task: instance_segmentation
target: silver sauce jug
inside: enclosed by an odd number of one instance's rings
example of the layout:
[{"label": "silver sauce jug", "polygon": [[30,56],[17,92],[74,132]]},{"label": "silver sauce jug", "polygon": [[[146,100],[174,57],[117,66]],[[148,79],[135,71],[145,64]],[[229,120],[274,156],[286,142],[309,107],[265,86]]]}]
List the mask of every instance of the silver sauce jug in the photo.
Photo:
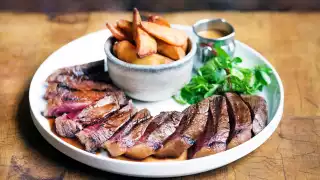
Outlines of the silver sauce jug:
[{"label": "silver sauce jug", "polygon": [[[219,43],[220,47],[224,50],[232,57],[233,57],[235,50],[235,39],[234,41],[235,31],[233,27],[233,26],[223,19],[204,19],[197,22],[193,25],[193,31],[196,35],[198,39],[197,44],[198,45],[197,52],[197,57],[194,63],[194,69],[197,69],[204,65],[207,59],[206,57],[214,55],[212,52],[212,45],[218,43]],[[199,35],[198,33],[202,31],[211,31],[209,30],[214,30],[222,32],[224,32],[225,36],[217,38],[206,38]]]}]

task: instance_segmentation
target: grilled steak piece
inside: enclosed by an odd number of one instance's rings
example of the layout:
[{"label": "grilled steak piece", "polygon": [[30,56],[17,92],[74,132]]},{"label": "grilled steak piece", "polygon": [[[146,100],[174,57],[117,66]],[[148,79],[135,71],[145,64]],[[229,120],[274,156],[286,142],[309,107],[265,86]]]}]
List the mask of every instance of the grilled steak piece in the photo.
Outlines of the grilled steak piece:
[{"label": "grilled steak piece", "polygon": [[79,90],[87,91],[90,90],[109,91],[113,91],[118,90],[117,88],[110,84],[112,83],[107,72],[104,72],[104,64],[103,59],[102,61],[98,61],[86,64],[73,66],[59,69],[57,70],[48,77],[46,81],[49,83],[59,83],[62,85],[72,89]]},{"label": "grilled steak piece", "polygon": [[119,105],[122,107],[125,105],[127,105],[129,101],[129,98],[128,100],[124,92],[120,90],[116,90],[118,91],[108,92],[106,93],[109,94],[110,94],[115,96],[117,100]]},{"label": "grilled steak piece", "polygon": [[111,156],[115,157],[124,154],[127,150],[129,148],[133,146],[141,137],[152,120],[150,113],[147,109],[143,109],[136,113],[136,114],[133,119],[109,140],[102,146],[106,149],[107,149]]},{"label": "grilled steak piece", "polygon": [[57,95],[67,93],[71,91],[66,88],[59,87],[59,84],[57,83],[50,83],[47,88],[44,96],[44,99],[48,100],[49,99],[56,97]]},{"label": "grilled steak piece", "polygon": [[251,111],[252,120],[253,120],[252,124],[253,124],[252,130],[255,135],[256,135],[262,131],[265,127],[267,125],[268,117],[267,104],[264,98],[260,96],[252,95],[241,95],[242,99],[246,102],[249,107]]},{"label": "grilled steak piece", "polygon": [[89,125],[94,124],[98,122],[101,122],[101,120],[105,120],[106,116],[107,117],[112,113],[116,111],[120,108],[118,102],[114,96],[112,94],[111,96],[107,96],[102,99],[98,101],[92,106],[90,106],[84,109],[79,113],[72,119],[76,119],[84,125]]},{"label": "grilled steak piece", "polygon": [[[94,74],[100,74],[104,73],[104,60],[100,60],[100,61],[91,62],[86,64],[72,66],[70,67],[61,68],[57,70],[48,77],[46,81],[49,82],[57,82],[63,75],[68,76],[81,77],[85,79],[96,79],[93,77],[97,77],[98,76]],[[95,75],[92,77],[90,76]]]},{"label": "grilled steak piece", "polygon": [[[59,135],[65,137],[74,137],[75,133],[82,129],[82,127],[97,123],[104,120],[106,118],[112,113],[119,109],[119,106],[114,96],[105,96],[104,98],[87,107],[81,111],[79,112],[73,112],[66,115],[63,115],[63,117],[59,117],[55,119],[56,130]],[[67,130],[71,130],[67,132],[66,133]],[[60,129],[63,128],[65,129]]]},{"label": "grilled steak piece", "polygon": [[113,136],[115,132],[119,130],[123,125],[127,123],[136,112],[136,110],[133,105],[131,101],[127,105],[122,108],[117,112],[111,116],[105,121],[85,128],[81,131],[76,134],[77,138],[79,139],[81,143],[85,145],[85,149],[90,152],[94,151],[98,148],[106,141],[112,136]]},{"label": "grilled steak piece", "polygon": [[184,122],[180,125],[183,126],[183,130],[177,129],[177,133],[173,134],[167,141],[162,148],[161,148],[156,152],[155,156],[160,157],[179,157],[182,153],[193,145],[204,131],[208,117],[209,105],[209,101],[208,99],[204,99],[204,100],[198,103],[197,106],[197,110],[195,114],[193,113],[188,112],[189,110],[186,111],[189,113],[187,114],[186,121],[188,121],[188,116],[193,116],[188,124],[188,122]]},{"label": "grilled steak piece", "polygon": [[55,129],[57,133],[58,134],[63,137],[74,137],[75,133],[76,133],[82,129],[83,129],[83,126],[79,123],[78,122],[68,118],[67,114],[63,114],[63,115],[55,119]]},{"label": "grilled steak piece", "polygon": [[[175,111],[171,113],[165,112],[160,113],[159,115],[155,117],[148,127],[145,133],[139,141],[131,148],[124,154],[127,156],[136,159],[143,159],[153,154],[154,154],[157,149],[161,148],[165,140],[174,133],[176,129],[179,125],[183,117],[183,114]],[[156,119],[161,119],[162,123],[155,128],[154,123],[158,120]]]},{"label": "grilled steak piece", "polygon": [[125,94],[121,91],[108,92],[98,91],[74,91],[60,85],[56,83],[51,83],[48,87],[44,98],[48,100],[47,106],[44,112],[44,116],[49,117],[56,117],[62,115],[63,113],[67,113],[79,111],[85,108],[90,105],[106,96],[114,95],[121,106],[127,104],[127,100]]},{"label": "grilled steak piece", "polygon": [[88,101],[65,101],[59,98],[54,98],[56,99],[49,99],[48,102],[47,106],[43,113],[44,116],[47,117],[57,117],[65,113],[77,112],[82,110],[92,104],[92,102]]},{"label": "grilled steak piece", "polygon": [[44,116],[49,117],[56,117],[61,115],[64,113],[68,113],[82,110],[83,109],[97,101],[107,95],[107,93],[105,92],[93,91],[72,91],[66,88],[58,86],[58,84],[54,83],[48,86],[45,96],[46,99],[48,99],[48,103],[46,108],[44,112]]},{"label": "grilled steak piece", "polygon": [[197,158],[202,157],[221,152],[226,150],[226,142],[228,138],[230,129],[226,101],[225,97],[221,96],[213,96],[209,98],[210,102],[210,111],[208,120],[205,131],[200,138],[196,143],[194,147],[190,153],[190,158]]},{"label": "grilled steak piece", "polygon": [[76,77],[64,75],[60,76],[59,77],[56,81],[49,83],[59,83],[63,86],[65,86],[71,89],[83,91],[95,90],[102,91],[115,91],[119,89],[117,88],[111,84],[110,84],[103,82],[94,81],[89,79],[86,79],[82,77]]},{"label": "grilled steak piece", "polygon": [[240,96],[234,93],[226,93],[225,95],[227,99],[228,111],[229,116],[230,120],[230,134],[228,140],[228,144],[227,148],[229,149],[239,145],[245,142],[251,138],[252,123],[250,110],[246,104],[241,98]]}]

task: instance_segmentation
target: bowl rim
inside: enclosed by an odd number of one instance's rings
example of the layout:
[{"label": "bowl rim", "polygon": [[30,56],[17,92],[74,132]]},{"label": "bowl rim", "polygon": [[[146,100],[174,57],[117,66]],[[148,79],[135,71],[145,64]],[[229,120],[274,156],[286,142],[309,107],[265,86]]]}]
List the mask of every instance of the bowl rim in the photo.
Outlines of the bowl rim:
[{"label": "bowl rim", "polygon": [[190,41],[191,47],[189,51],[186,55],[186,56],[180,59],[173,62],[166,64],[154,65],[138,65],[125,62],[119,59],[115,56],[113,54],[110,49],[112,48],[110,46],[114,44],[112,41],[115,37],[111,35],[106,41],[104,45],[104,50],[107,57],[107,62],[111,62],[116,64],[130,69],[141,70],[155,71],[172,69],[180,66],[192,60],[196,53],[197,47],[196,40],[191,37],[191,36],[187,34],[188,36],[188,41]]}]

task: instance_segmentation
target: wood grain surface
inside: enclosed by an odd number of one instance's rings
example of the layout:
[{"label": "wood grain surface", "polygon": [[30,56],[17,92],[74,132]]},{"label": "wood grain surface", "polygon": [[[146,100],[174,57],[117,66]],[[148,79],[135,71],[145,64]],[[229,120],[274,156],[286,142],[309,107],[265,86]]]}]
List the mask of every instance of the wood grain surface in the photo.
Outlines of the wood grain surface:
[{"label": "wood grain surface", "polygon": [[[284,116],[276,132],[259,148],[245,157],[222,168],[199,174],[175,179],[286,179],[296,179],[301,180],[320,179],[320,94],[320,85],[319,81],[320,73],[320,35],[319,31],[320,23],[320,13],[285,13],[251,12],[244,13],[236,12],[181,12],[164,15],[170,22],[191,25],[199,19],[219,17],[225,18],[235,26],[237,38],[262,53],[272,63],[279,73],[283,81],[285,90],[285,99]],[[53,52],[63,45],[85,34],[105,28],[105,21],[112,22],[122,18],[131,19],[131,13],[87,13],[69,14],[50,18],[43,14],[0,12],[0,108],[0,179],[114,179],[129,178],[94,169],[69,158],[58,151],[45,141],[33,125],[29,112],[28,91],[30,81],[34,73],[41,63]]]}]

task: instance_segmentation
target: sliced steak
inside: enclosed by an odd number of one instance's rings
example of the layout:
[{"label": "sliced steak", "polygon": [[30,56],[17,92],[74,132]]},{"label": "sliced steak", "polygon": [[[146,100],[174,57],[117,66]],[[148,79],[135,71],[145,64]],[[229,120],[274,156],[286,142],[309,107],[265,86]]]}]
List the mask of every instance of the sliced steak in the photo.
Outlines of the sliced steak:
[{"label": "sliced steak", "polygon": [[83,126],[79,123],[78,122],[68,118],[67,114],[63,114],[63,115],[55,119],[55,129],[58,135],[62,136],[63,137],[74,137],[75,133],[76,133],[82,129],[83,129]]},{"label": "sliced steak", "polygon": [[193,145],[204,131],[208,117],[209,105],[209,101],[208,99],[204,99],[204,100],[198,103],[197,106],[197,110],[195,114],[187,111],[188,113],[186,119],[188,119],[188,116],[193,116],[189,123],[188,122],[184,122],[180,125],[183,126],[183,130],[177,129],[177,130],[179,134],[176,133],[171,136],[167,141],[162,148],[161,148],[156,152],[155,156],[163,158],[164,157],[179,157],[182,153]]},{"label": "sliced steak", "polygon": [[47,88],[46,91],[45,96],[44,94],[44,99],[49,100],[47,99],[51,99],[55,97],[60,94],[64,94],[66,91],[67,93],[71,91],[66,88],[62,88],[58,86],[60,85],[57,83],[50,83]]},{"label": "sliced steak", "polygon": [[[73,113],[66,114],[61,117],[56,118],[55,123],[57,133],[61,136],[66,137],[74,137],[75,133],[76,133],[84,127],[93,124],[97,123],[104,120],[106,118],[112,113],[119,109],[119,106],[117,102],[114,97],[115,96],[105,96],[104,98],[87,107],[81,111],[79,112],[71,112]],[[67,132],[65,131],[70,130]],[[63,128],[65,129],[60,129]]]},{"label": "sliced steak", "polygon": [[91,63],[69,67],[63,68],[57,70],[48,77],[46,81],[50,84],[51,83],[58,83],[71,89],[79,90],[84,91],[92,90],[107,91],[114,91],[118,90],[117,88],[110,84],[112,83],[107,72],[104,72],[104,62],[102,61],[97,61]]},{"label": "sliced steak", "polygon": [[251,138],[252,123],[250,110],[249,108],[239,95],[238,95],[234,93],[226,93],[225,95],[227,99],[228,111],[229,116],[230,120],[230,132],[229,136],[228,141],[229,142],[227,148],[229,149],[239,145],[245,142]]},{"label": "sliced steak", "polygon": [[190,154],[190,158],[197,158],[206,156],[220,152],[225,151],[226,149],[230,128],[229,123],[229,119],[227,110],[227,106],[225,97],[221,96],[213,96],[209,98],[210,102],[210,111],[208,120],[205,131],[200,138],[196,143]]},{"label": "sliced steak", "polygon": [[[159,115],[155,117],[153,121],[150,124],[145,133],[139,141],[131,148],[124,154],[127,156],[136,159],[143,159],[153,154],[154,154],[157,149],[161,148],[165,140],[175,132],[177,127],[178,127],[183,117],[183,114],[175,111],[171,113],[165,112],[160,113]],[[157,121],[157,119],[161,119],[163,123],[162,123],[155,128],[152,126],[153,122]]]},{"label": "sliced steak", "polygon": [[120,90],[116,90],[118,91],[108,92],[106,93],[109,94],[113,94],[116,98],[118,102],[121,107],[128,104],[129,100],[126,96],[124,92]]},{"label": "sliced steak", "polygon": [[53,83],[59,83],[63,86],[65,86],[71,89],[83,91],[95,90],[100,91],[114,91],[119,90],[119,89],[112,85],[104,82],[95,81],[81,77],[77,77],[69,76],[61,75],[63,76],[59,76],[59,78]]},{"label": "sliced steak", "polygon": [[249,107],[251,111],[252,121],[253,126],[252,129],[253,133],[256,135],[262,131],[265,127],[267,125],[268,117],[267,104],[264,98],[260,96],[252,95],[241,95],[242,99],[246,102]]},{"label": "sliced steak", "polygon": [[131,101],[127,105],[122,108],[116,113],[111,116],[104,122],[89,126],[85,128],[81,131],[76,134],[77,138],[79,139],[81,143],[85,145],[85,147],[86,151],[93,152],[112,136],[113,136],[115,132],[119,130],[123,125],[127,123],[136,112],[136,110],[133,105]]},{"label": "sliced steak", "polygon": [[49,99],[47,105],[46,109],[44,110],[43,115],[46,117],[57,117],[65,113],[77,112],[82,110],[92,104],[92,102],[88,101],[64,101],[59,98],[54,98],[56,99]]},{"label": "sliced steak", "polygon": [[[46,92],[45,97],[48,101],[47,106],[44,112],[44,116],[49,117],[56,117],[61,115],[64,113],[68,113],[82,110],[83,109],[106,96],[109,93],[97,91],[72,91],[66,88],[59,86],[55,83],[49,85]],[[120,98],[123,99],[122,95]]]},{"label": "sliced steak", "polygon": [[67,76],[81,77],[85,79],[93,79],[89,77],[91,76],[89,75],[95,74],[99,74],[104,73],[104,60],[100,60],[100,61],[91,62],[86,64],[72,66],[70,67],[61,68],[57,70],[48,77],[46,81],[49,82],[55,82],[59,81],[59,78],[64,75]]},{"label": "sliced steak", "polygon": [[143,109],[136,113],[136,114],[133,119],[109,140],[102,146],[106,149],[107,149],[111,156],[115,157],[124,154],[127,150],[129,148],[133,146],[141,137],[144,133],[147,127],[150,123],[152,119],[150,113],[147,109]]},{"label": "sliced steak", "polygon": [[95,103],[95,104],[84,109],[73,118],[74,119],[75,119],[82,124],[86,126],[89,125],[94,124],[101,121],[106,119],[109,115],[116,111],[120,108],[118,102],[115,97],[116,96],[110,95],[112,96],[106,96]]}]

